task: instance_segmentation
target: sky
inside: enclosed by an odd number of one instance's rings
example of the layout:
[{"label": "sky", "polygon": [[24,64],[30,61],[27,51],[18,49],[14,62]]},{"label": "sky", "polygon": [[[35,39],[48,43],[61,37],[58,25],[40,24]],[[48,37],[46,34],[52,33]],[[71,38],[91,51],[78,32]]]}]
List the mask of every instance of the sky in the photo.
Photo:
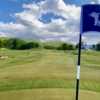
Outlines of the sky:
[{"label": "sky", "polygon": [[[53,40],[62,41],[66,42],[77,43],[78,41],[80,30],[80,19],[81,5],[85,4],[89,4],[94,3],[99,4],[100,2],[100,0],[1,0],[0,3],[0,37],[14,37],[26,39],[38,39],[42,41],[49,41]],[[100,34],[95,32],[96,33],[90,32],[92,33],[85,33],[83,36],[83,40],[84,42],[93,44],[99,42],[100,42]]]}]

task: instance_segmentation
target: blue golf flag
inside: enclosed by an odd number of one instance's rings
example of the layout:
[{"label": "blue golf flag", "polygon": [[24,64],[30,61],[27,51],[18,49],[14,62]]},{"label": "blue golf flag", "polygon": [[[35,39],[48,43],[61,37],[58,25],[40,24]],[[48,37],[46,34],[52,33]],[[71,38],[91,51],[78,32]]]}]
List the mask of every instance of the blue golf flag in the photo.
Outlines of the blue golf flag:
[{"label": "blue golf flag", "polygon": [[87,4],[89,5],[84,5],[82,6],[81,17],[81,33],[92,31],[100,32],[100,5],[96,4]]}]

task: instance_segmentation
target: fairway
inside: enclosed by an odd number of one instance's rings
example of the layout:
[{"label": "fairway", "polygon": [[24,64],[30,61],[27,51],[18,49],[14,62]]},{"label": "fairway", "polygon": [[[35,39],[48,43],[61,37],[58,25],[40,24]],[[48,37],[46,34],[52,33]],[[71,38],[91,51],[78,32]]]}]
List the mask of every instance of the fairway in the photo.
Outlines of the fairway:
[{"label": "fairway", "polygon": [[[0,55],[6,58],[0,58],[0,100],[75,100],[75,89],[76,75],[77,55],[77,51],[69,51],[51,50],[40,49],[22,50],[14,50],[0,49]],[[82,51],[81,73],[80,90],[80,100],[100,100],[100,52],[92,51]]]},{"label": "fairway", "polygon": [[[75,96],[74,91],[65,89],[35,89],[31,90],[26,90],[16,91],[4,92],[0,93],[0,100],[75,100]],[[81,91],[80,94],[80,100],[99,100],[100,98],[100,94],[95,92],[87,91]]]}]

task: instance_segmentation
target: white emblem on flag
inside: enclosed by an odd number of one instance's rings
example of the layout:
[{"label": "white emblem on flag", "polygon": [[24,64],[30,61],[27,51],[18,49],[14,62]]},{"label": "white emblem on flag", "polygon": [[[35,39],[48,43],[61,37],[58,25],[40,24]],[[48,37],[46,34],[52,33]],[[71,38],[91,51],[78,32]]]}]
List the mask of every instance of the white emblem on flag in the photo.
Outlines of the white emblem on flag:
[{"label": "white emblem on flag", "polygon": [[100,23],[99,16],[100,18],[100,13],[94,12],[93,12],[89,15],[94,18],[94,24],[95,26],[99,26],[100,28]]}]

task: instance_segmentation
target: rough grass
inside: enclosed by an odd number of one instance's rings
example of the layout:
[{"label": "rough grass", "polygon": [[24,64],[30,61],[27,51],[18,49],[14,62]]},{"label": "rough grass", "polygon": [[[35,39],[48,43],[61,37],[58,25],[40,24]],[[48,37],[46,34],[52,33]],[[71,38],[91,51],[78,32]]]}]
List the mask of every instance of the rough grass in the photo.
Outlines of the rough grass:
[{"label": "rough grass", "polygon": [[[32,100],[33,98],[36,100],[66,100],[64,99],[70,100],[74,100],[72,95],[71,94],[75,88],[76,68],[77,56],[77,52],[75,51],[65,51],[67,52],[62,51],[37,49],[27,50],[22,51],[1,49],[0,51],[0,55],[4,56],[8,56],[8,58],[4,59],[0,59],[0,100],[14,100],[16,99],[13,99],[18,97],[19,100]],[[84,100],[88,100],[87,96],[88,97],[92,99],[90,100],[94,100],[93,98],[95,97],[95,100],[98,100],[100,99],[100,59],[99,61],[100,56],[100,52],[90,51],[83,51],[82,53],[81,72],[81,78],[80,85],[81,91],[80,96],[81,100],[82,100],[83,95],[85,99]],[[67,90],[72,89],[71,92]],[[47,93],[46,95],[44,94]]]}]

